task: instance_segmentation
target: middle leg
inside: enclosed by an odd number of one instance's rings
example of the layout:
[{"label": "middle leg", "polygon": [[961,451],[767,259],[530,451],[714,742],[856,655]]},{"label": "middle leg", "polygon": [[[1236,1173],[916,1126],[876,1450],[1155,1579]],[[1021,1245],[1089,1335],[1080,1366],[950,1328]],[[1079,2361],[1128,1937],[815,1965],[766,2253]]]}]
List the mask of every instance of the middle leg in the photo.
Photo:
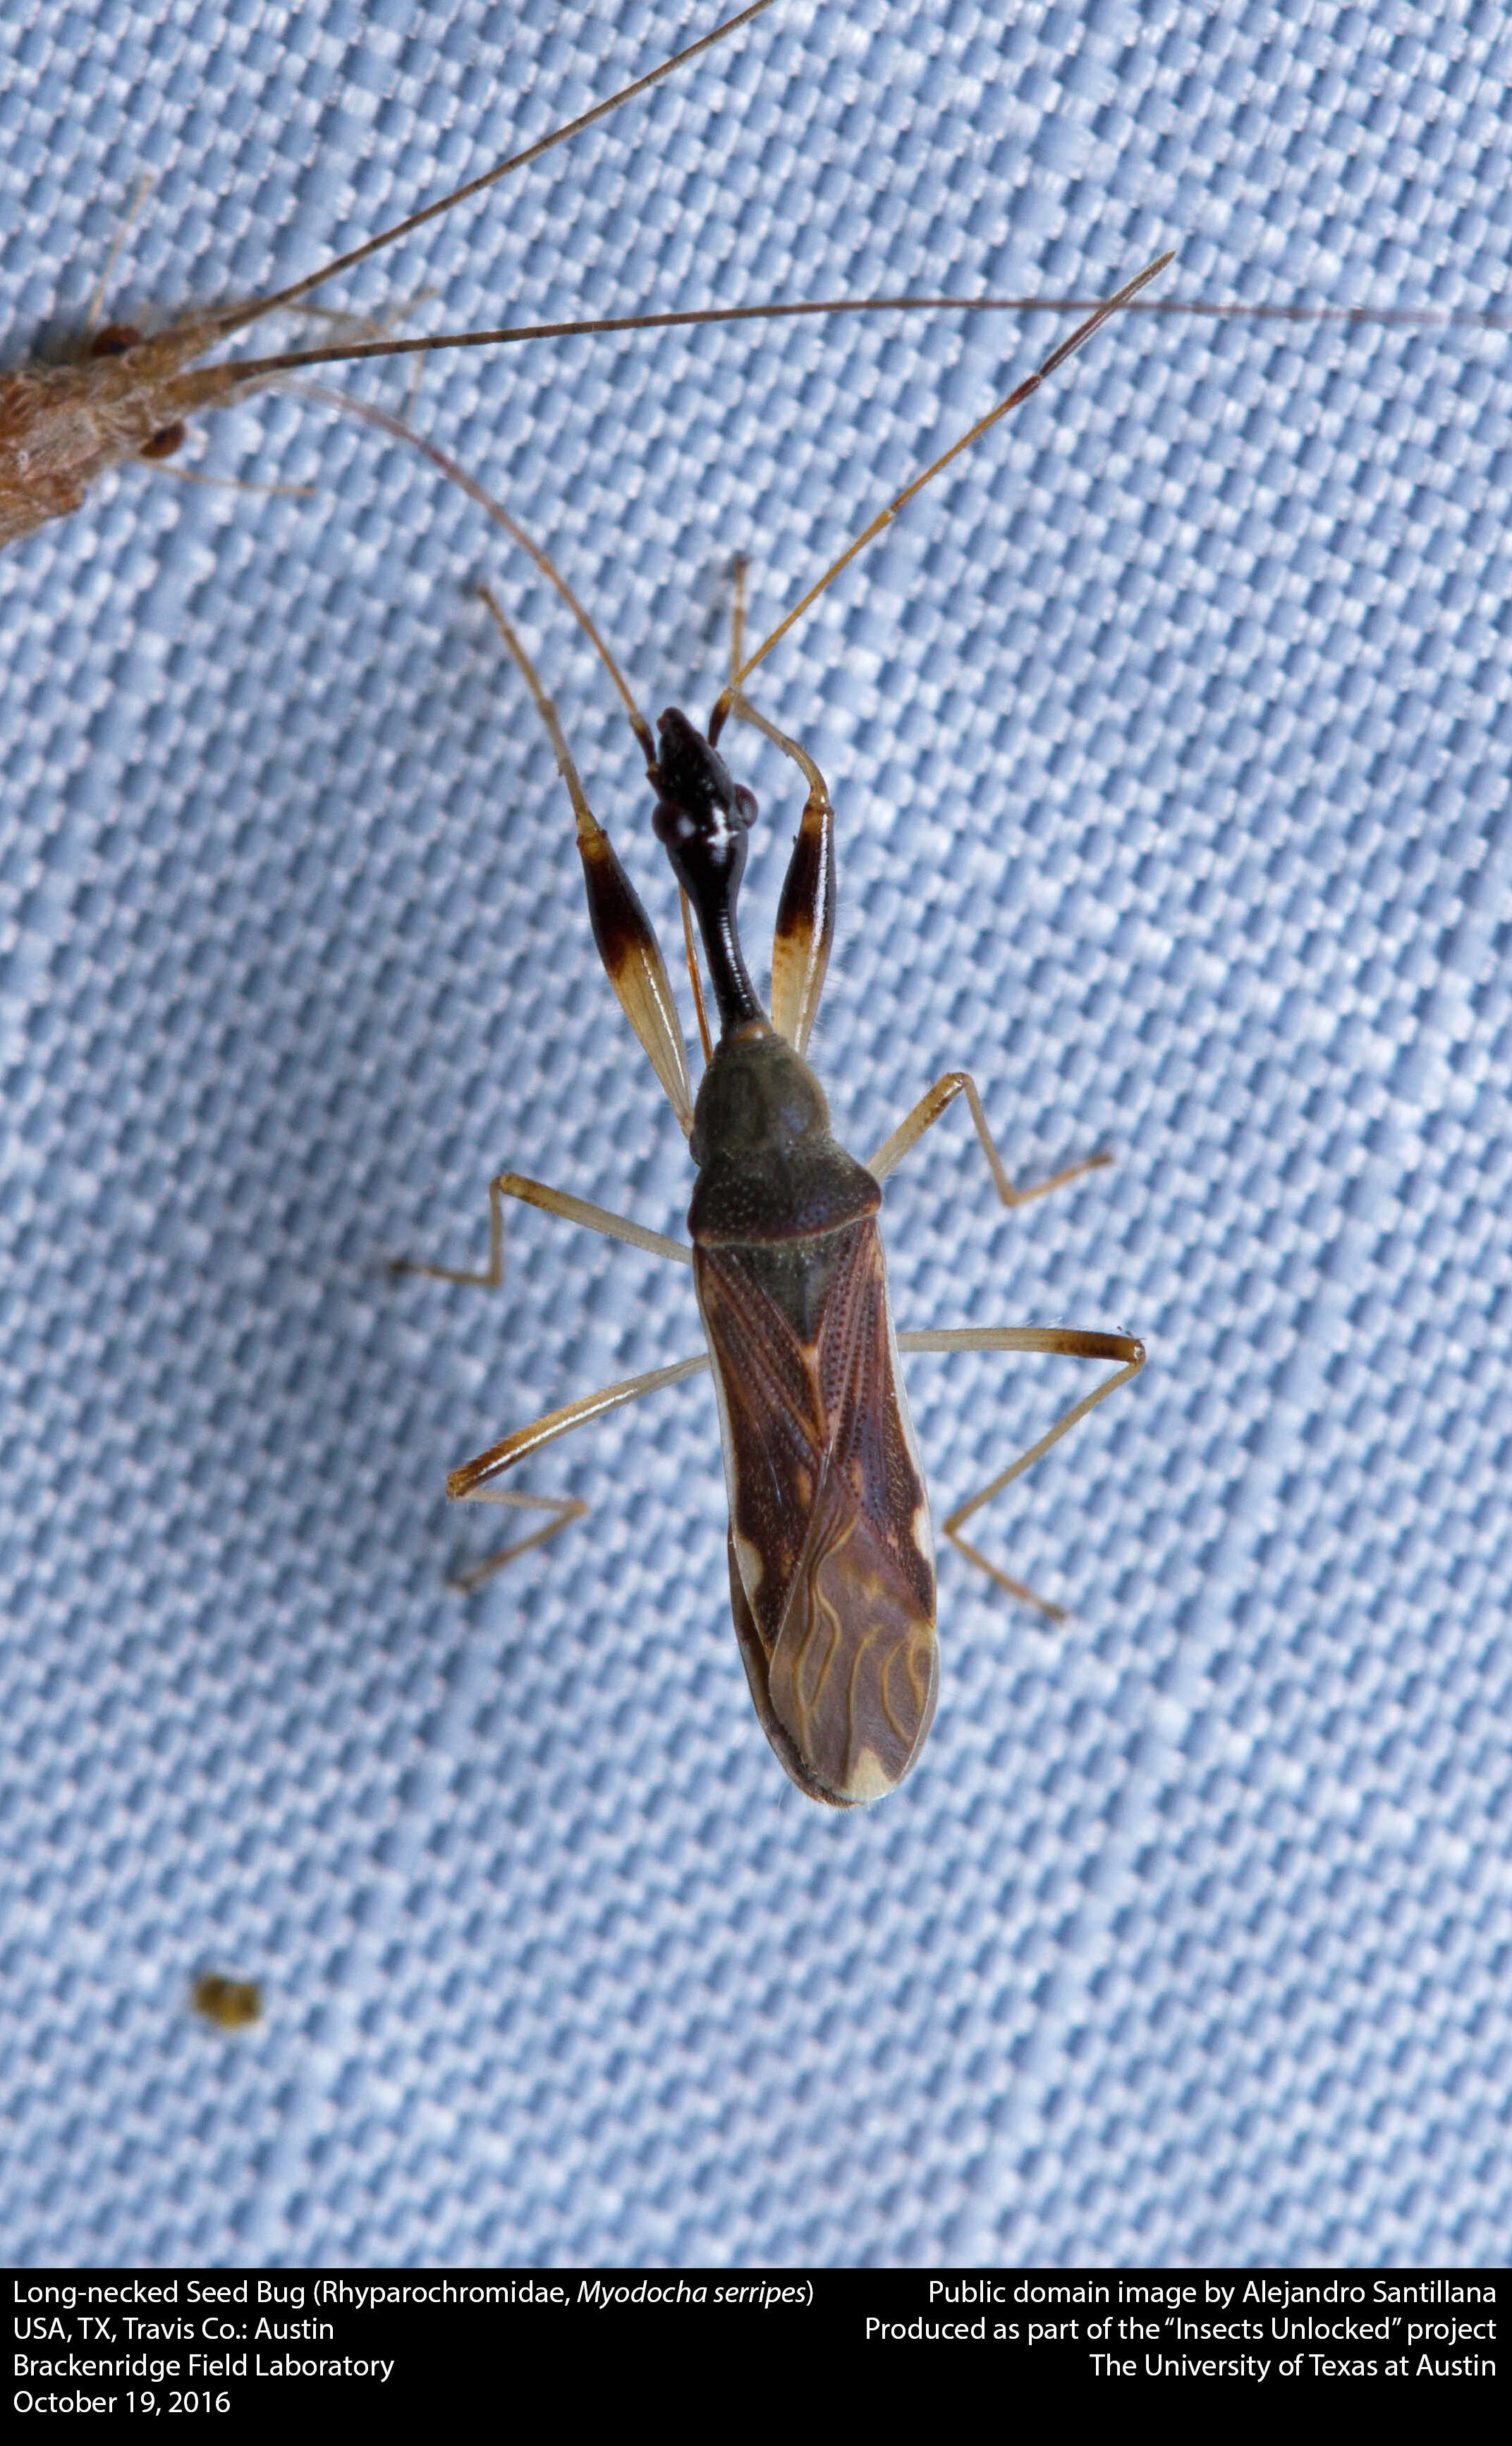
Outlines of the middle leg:
[{"label": "middle leg", "polygon": [[961,1095],[966,1098],[980,1142],[1002,1204],[1009,1207],[1022,1205],[1112,1161],[1108,1152],[1098,1152],[1026,1188],[1014,1186],[989,1130],[978,1089],[969,1074],[958,1071],[943,1074],[866,1165],[879,1181],[887,1176]]},{"label": "middle leg", "polygon": [[479,1270],[451,1268],[401,1257],[389,1261],[392,1275],[414,1274],[447,1282],[489,1289],[500,1289],[504,1280],[504,1196],[510,1196],[609,1237],[686,1265],[692,1265],[692,1249],[565,1192],[555,1190],[526,1176],[508,1173],[495,1176],[489,1184],[490,1214],[490,1251],[487,1266]]}]

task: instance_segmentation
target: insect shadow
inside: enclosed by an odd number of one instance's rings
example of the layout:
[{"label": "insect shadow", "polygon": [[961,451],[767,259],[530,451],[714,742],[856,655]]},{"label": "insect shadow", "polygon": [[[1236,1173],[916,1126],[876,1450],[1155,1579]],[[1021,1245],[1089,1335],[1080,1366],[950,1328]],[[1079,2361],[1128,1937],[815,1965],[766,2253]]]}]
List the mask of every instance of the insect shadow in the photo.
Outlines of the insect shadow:
[{"label": "insect shadow", "polygon": [[[737,590],[730,677],[703,734],[675,708],[650,728],[595,625],[543,552],[522,537],[593,644],[622,698],[656,799],[651,821],[679,882],[684,944],[706,1068],[695,1099],[667,969],[654,929],[585,792],[555,709],[520,639],[490,593],[486,598],[550,738],[573,812],[594,939],[608,979],[685,1135],[696,1172],[685,1244],[515,1172],[490,1182],[490,1258],[478,1272],[400,1258],[393,1270],[497,1289],[504,1281],[504,1199],[513,1198],[692,1270],[706,1350],[589,1394],[516,1430],[450,1475],[448,1496],[548,1513],[547,1522],[457,1579],[469,1590],[588,1512],[580,1499],[520,1493],[498,1483],[520,1460],[609,1411],[710,1369],[714,1377],[729,1509],[728,1557],[733,1623],[756,1715],[783,1769],[809,1799],[844,1809],[890,1793],[917,1762],[933,1719],[939,1688],[935,1568],[928,1496],[897,1364],[900,1351],[1036,1352],[1113,1364],[1113,1369],[1029,1448],[944,1518],[944,1536],[1004,1590],[1059,1620],[1062,1611],[1008,1575],[961,1533],[974,1515],[1145,1364],[1144,1345],[1131,1334],[1067,1327],[975,1327],[895,1333],[878,1221],[884,1181],[955,1101],[964,1096],[999,1200],[1020,1206],[1107,1162],[1096,1153],[1024,1188],[1010,1179],[967,1072],[942,1075],[864,1165],[837,1144],[821,1083],[804,1057],[822,991],[835,924],[834,819],[826,781],[811,755],[749,702],[744,682],[814,601],[933,477],[1033,392],[1167,265],[1164,255],[1110,297],[1028,377],[876,517],[753,653],[744,650],[743,590]],[[800,769],[808,795],[777,907],[770,1011],[762,1007],[741,951],[737,903],[756,802],[717,751],[730,716],[753,725]],[[693,929],[696,921],[719,1032],[712,1034]]]}]

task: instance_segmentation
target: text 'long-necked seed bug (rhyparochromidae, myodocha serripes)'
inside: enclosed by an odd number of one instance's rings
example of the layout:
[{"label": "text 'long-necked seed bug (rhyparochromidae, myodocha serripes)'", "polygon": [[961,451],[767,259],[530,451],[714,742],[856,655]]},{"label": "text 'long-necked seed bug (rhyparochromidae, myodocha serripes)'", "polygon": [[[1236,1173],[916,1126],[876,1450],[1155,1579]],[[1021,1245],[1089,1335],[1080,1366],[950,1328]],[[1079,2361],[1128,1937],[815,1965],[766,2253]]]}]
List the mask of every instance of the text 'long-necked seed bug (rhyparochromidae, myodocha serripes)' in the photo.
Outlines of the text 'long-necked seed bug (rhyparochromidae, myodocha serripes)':
[{"label": "text 'long-necked seed bug (rhyparochromidae, myodocha serripes)'", "polygon": [[[706,1066],[695,1100],[666,966],[653,928],[584,791],[558,716],[521,642],[491,595],[487,598],[546,727],[573,809],[594,938],[608,978],[685,1134],[696,1171],[687,1246],[517,1173],[490,1183],[491,1259],[481,1274],[401,1260],[395,1270],[496,1288],[503,1281],[503,1200],[510,1196],[691,1268],[707,1351],[591,1393],[517,1430],[451,1475],[448,1495],[550,1513],[548,1523],[464,1576],[468,1589],[586,1513],[581,1501],[506,1491],[497,1481],[529,1455],[609,1410],[712,1368],[729,1506],[728,1561],[734,1624],[756,1715],[785,1772],[810,1799],[845,1809],[888,1794],[917,1762],[934,1714],[939,1684],[934,1553],[927,1492],[899,1374],[899,1350],[1034,1352],[1111,1363],[1114,1370],[943,1523],[947,1538],[1010,1594],[1060,1616],[965,1540],[964,1523],[1144,1364],[1144,1346],[1131,1333],[1060,1327],[980,1327],[894,1333],[878,1221],[884,1180],[952,1102],[963,1095],[1002,1203],[1022,1204],[1109,1160],[1094,1154],[1027,1188],[1009,1179],[970,1076],[946,1072],[864,1165],[835,1141],[823,1089],[804,1056],[823,987],[835,922],[833,819],[827,785],[812,758],[748,702],[743,683],[814,600],[933,476],[1032,392],[1171,260],[1165,255],[1105,302],[1037,369],[888,505],[752,654],[744,653],[738,590],[731,677],[702,735],[680,710],[663,713],[654,737],[595,626],[543,554],[529,546],[601,654],[625,706],[656,800],[652,820],[680,885],[685,947]],[[717,747],[731,714],[756,727],[799,767],[808,794],[778,905],[769,1011],[762,1007],[742,954],[736,907],[756,801],[731,775]],[[719,1035],[711,1036],[692,921],[696,918]]]}]

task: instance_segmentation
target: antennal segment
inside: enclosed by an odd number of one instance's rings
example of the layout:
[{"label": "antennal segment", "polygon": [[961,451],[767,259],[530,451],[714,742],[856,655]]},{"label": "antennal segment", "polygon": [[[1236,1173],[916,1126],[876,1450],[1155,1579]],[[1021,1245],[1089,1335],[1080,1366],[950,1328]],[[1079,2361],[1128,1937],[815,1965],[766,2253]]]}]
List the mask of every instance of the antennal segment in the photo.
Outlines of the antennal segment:
[{"label": "antennal segment", "polygon": [[1037,370],[1024,380],[939,458],[926,467],[866,527],[742,665],[718,701],[709,724],[709,741],[717,741],[743,683],[837,577],[921,491],[1001,419],[1029,399],[1047,378],[1174,260],[1174,249],[1163,254],[1113,294],[1049,355]]}]

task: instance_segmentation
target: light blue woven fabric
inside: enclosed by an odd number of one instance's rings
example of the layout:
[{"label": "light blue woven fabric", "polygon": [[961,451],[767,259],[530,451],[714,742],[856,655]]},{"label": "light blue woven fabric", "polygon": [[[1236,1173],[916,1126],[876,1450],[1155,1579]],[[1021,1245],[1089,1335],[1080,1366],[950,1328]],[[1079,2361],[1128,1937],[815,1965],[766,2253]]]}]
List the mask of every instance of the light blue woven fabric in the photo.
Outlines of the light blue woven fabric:
[{"label": "light blue woven fabric", "polygon": [[[505,1163],[677,1231],[690,1176],[679,1134],[597,969],[552,758],[471,586],[491,575],[541,657],[596,804],[673,942],[672,895],[608,683],[549,592],[426,464],[314,406],[276,396],[204,427],[198,471],[315,490],[272,499],[131,474],[0,564],[0,1021],[6,1101],[2,1539],[7,1627],[0,2249],[24,2262],[1498,2261],[1508,2254],[1509,984],[1508,338],[1129,318],[909,513],[762,671],[759,701],[820,756],[840,809],[841,937],[814,1048],[844,1138],[864,1157],[942,1069],[969,1065],[1021,1177],[1106,1143],[1117,1168],[1005,1216],[958,1113],[887,1188],[900,1322],[1071,1322],[1143,1332],[1150,1367],[979,1523],[983,1545],[1074,1614],[1056,1631],[944,1558],[939,1722],[917,1776],[879,1810],[831,1819],[787,1786],[750,1711],[727,1613],[721,1491],[708,1383],[671,1391],[541,1458],[528,1483],[589,1498],[594,1517],[467,1603],[441,1583],[491,1521],[444,1512],[444,1470],[548,1406],[700,1346],[687,1279],[539,1215],[515,1219],[503,1297],[385,1276],[391,1252],[481,1260],[487,1176]],[[421,328],[839,292],[1103,290],[1172,243],[1178,295],[1479,306],[1504,292],[1512,199],[1506,16],[1490,7],[787,0],[735,45],[330,295]],[[0,22],[0,213],[6,362],[76,335],[140,173],[155,179],[110,281],[110,313],[146,315],[285,280],[596,99],[715,22],[719,0],[11,4]],[[560,555],[649,706],[707,706],[721,674],[730,555],[750,552],[762,623],[1065,325],[892,316],[435,361],[412,411]],[[941,1510],[990,1475],[1089,1380],[1063,1364],[918,1358],[907,1380]],[[764,810],[747,898],[757,949],[797,803],[786,766],[737,742]],[[262,1982],[263,2025],[228,2039],[187,2010],[201,1968]],[[355,386],[401,408],[403,374]]]}]

